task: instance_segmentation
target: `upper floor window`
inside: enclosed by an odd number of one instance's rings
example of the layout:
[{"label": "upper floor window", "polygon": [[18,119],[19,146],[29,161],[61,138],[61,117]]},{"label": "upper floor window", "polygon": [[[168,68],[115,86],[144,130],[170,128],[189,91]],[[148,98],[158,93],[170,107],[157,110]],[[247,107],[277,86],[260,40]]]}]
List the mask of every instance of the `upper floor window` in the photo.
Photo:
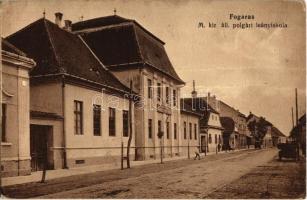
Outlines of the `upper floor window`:
[{"label": "upper floor window", "polygon": [[82,135],[83,133],[83,102],[79,101],[76,101],[75,99],[74,104],[74,123],[75,121],[74,126],[75,134],[78,135]]},{"label": "upper floor window", "polygon": [[169,87],[166,87],[166,104],[169,104]]},{"label": "upper floor window", "polygon": [[94,136],[100,136],[101,134],[101,106],[99,105],[95,105],[94,103],[93,108],[93,132]]},{"label": "upper floor window", "polygon": [[174,88],[173,93],[173,106],[176,106],[177,104],[177,92]]},{"label": "upper floor window", "polygon": [[161,83],[157,83],[157,100],[160,101],[161,101]]},{"label": "upper floor window", "polygon": [[148,138],[152,138],[152,119],[148,119]]},{"label": "upper floor window", "polygon": [[6,104],[3,103],[2,106],[2,136],[1,141],[3,142],[7,142],[6,133],[6,117],[7,119],[6,113],[7,115],[7,109]]},{"label": "upper floor window", "polygon": [[116,118],[115,114],[116,116],[115,108],[109,108],[109,136],[114,136],[116,135],[115,116]]},{"label": "upper floor window", "polygon": [[147,80],[148,88],[148,98],[151,99],[152,97],[152,80],[150,79]]},{"label": "upper floor window", "polygon": [[128,121],[129,117],[129,112],[127,110],[123,110],[123,137],[128,137],[129,131],[129,119]]}]

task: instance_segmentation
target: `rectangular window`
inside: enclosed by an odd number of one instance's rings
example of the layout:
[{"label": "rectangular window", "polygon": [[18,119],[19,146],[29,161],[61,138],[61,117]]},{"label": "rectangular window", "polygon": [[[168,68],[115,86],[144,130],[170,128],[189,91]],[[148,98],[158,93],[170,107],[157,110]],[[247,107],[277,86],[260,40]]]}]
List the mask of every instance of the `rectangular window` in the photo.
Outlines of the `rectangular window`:
[{"label": "rectangular window", "polygon": [[109,108],[109,136],[114,136],[116,135],[115,131],[116,133],[115,122],[115,116],[116,118],[115,113],[115,108]]},{"label": "rectangular window", "polygon": [[95,105],[94,103],[93,108],[93,132],[94,136],[100,136],[101,134],[101,106],[99,105]]},{"label": "rectangular window", "polygon": [[169,128],[170,130],[169,122],[166,122],[166,131],[167,139],[171,138],[170,137],[170,133]]},{"label": "rectangular window", "polygon": [[7,142],[6,133],[6,121],[7,115],[6,117],[7,111],[6,104],[2,104],[2,140],[0,141],[5,142]]},{"label": "rectangular window", "polygon": [[157,99],[160,103],[161,99],[161,83],[157,83]]},{"label": "rectangular window", "polygon": [[215,133],[215,144],[217,144],[217,135]]},{"label": "rectangular window", "polygon": [[129,131],[129,112],[125,110],[123,110],[123,137],[128,137]]},{"label": "rectangular window", "polygon": [[151,99],[152,97],[152,80],[150,79],[147,80],[148,88],[148,98]]},{"label": "rectangular window", "polygon": [[196,141],[197,139],[197,124],[194,124],[194,137]]},{"label": "rectangular window", "polygon": [[166,87],[166,104],[169,104],[169,87]]},{"label": "rectangular window", "polygon": [[221,134],[220,136],[219,134],[218,139],[219,144],[221,144]]},{"label": "rectangular window", "polygon": [[162,131],[162,124],[161,120],[158,120],[158,133]]},{"label": "rectangular window", "polygon": [[177,104],[177,91],[175,90],[173,90],[173,106],[176,106]]},{"label": "rectangular window", "polygon": [[152,138],[152,119],[148,119],[148,138]]},{"label": "rectangular window", "polygon": [[76,101],[75,99],[74,104],[74,114],[75,120],[74,127],[76,136],[77,135],[82,135],[83,133],[83,102],[79,101]]},{"label": "rectangular window", "polygon": [[184,139],[187,139],[187,134],[186,130],[187,126],[186,128],[186,122],[184,122]]},{"label": "rectangular window", "polygon": [[213,143],[212,142],[212,138],[210,133],[209,135],[209,144]]},{"label": "rectangular window", "polygon": [[177,139],[177,125],[178,124],[174,123],[174,139]]},{"label": "rectangular window", "polygon": [[192,138],[192,123],[189,123],[189,136],[191,140]]}]

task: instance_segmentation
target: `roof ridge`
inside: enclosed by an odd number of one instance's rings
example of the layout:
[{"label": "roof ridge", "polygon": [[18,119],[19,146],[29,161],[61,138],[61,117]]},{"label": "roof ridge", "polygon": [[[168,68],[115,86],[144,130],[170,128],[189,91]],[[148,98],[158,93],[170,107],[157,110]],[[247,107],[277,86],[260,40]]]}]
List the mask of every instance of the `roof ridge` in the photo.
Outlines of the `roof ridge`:
[{"label": "roof ridge", "polygon": [[47,22],[50,23],[52,23],[45,19],[43,19],[44,24],[48,37],[48,41],[49,41],[51,45],[52,51],[55,57],[55,60],[58,66],[62,71],[63,72],[67,71],[65,70],[61,67],[59,57],[57,55],[55,47],[53,43],[53,39],[51,35],[48,27]]},{"label": "roof ridge", "polygon": [[141,59],[143,62],[144,64],[144,59],[141,48],[140,47],[139,39],[136,32],[135,25],[136,24],[133,24],[133,28],[134,34],[135,37],[134,37],[136,41],[138,49],[138,52],[141,58]]}]

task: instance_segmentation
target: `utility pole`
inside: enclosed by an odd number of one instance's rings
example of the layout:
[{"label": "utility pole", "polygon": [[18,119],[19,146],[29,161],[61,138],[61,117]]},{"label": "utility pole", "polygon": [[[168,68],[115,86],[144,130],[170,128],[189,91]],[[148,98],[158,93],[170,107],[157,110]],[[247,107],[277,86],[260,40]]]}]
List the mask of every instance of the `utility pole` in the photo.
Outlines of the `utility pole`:
[{"label": "utility pole", "polygon": [[296,125],[298,125],[298,105],[297,92],[297,88],[295,88],[295,97],[296,111]]},{"label": "utility pole", "polygon": [[130,168],[130,149],[132,137],[133,132],[132,131],[132,80],[130,80],[130,85],[129,102],[129,136],[127,148],[127,168]]},{"label": "utility pole", "polygon": [[293,107],[291,107],[292,115],[292,128],[294,128],[294,120],[293,111]]}]

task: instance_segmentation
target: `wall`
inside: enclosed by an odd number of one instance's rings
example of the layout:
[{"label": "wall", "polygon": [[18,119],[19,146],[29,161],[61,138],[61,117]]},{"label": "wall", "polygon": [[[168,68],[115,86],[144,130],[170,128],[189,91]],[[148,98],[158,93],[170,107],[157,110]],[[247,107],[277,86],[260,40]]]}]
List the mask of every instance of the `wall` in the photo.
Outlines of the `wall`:
[{"label": "wall", "polygon": [[[208,120],[208,137],[209,139],[211,133],[212,142],[208,141],[208,148],[209,152],[216,152],[217,149],[218,151],[218,145],[220,142],[220,147],[222,147],[223,143],[222,131],[221,129],[213,128],[214,127],[218,127],[222,128],[220,121],[219,115],[215,113],[210,113]],[[216,142],[215,140],[215,134],[217,138]]]},{"label": "wall", "polygon": [[[188,156],[188,152],[189,153],[191,157],[195,156],[195,151],[198,151],[197,146],[201,145],[200,144],[199,139],[200,139],[199,128],[199,117],[195,115],[189,114],[182,112],[181,113],[181,135],[180,137],[182,141],[181,145],[182,145],[181,149],[180,150],[180,155],[184,156]],[[186,122],[187,126],[186,130],[187,136],[186,140],[184,137],[184,122]],[[197,137],[195,140],[194,131],[194,124],[197,124]],[[189,123],[192,123],[192,139],[189,138],[190,130]],[[188,148],[189,145],[189,150]]]},{"label": "wall", "polygon": [[[1,141],[1,166],[2,176],[13,176],[30,174],[30,159],[29,136],[29,104],[30,100],[29,91],[29,77],[28,72],[30,68],[32,68],[34,63],[25,63],[18,58],[14,59],[2,55],[2,83],[3,89],[1,102],[6,104],[6,141]],[[12,62],[17,63],[19,64],[13,64]]]},{"label": "wall", "polygon": [[[65,120],[66,140],[68,167],[72,167],[96,164],[109,164],[118,166],[120,162],[121,146],[122,141],[126,147],[127,145],[128,137],[123,137],[123,124],[122,116],[123,110],[129,110],[129,100],[122,97],[116,97],[106,92],[100,92],[68,84],[65,85]],[[74,100],[83,101],[83,135],[76,135],[74,132]],[[101,116],[101,136],[93,136],[93,103],[100,105],[102,109]],[[116,108],[116,136],[109,136],[109,107]],[[134,150],[131,148],[131,160],[134,160]],[[76,160],[84,160],[85,163],[81,164],[76,164]],[[131,145],[133,148],[134,144],[134,137],[133,137]],[[134,118],[133,116],[132,121],[134,128]],[[132,113],[134,109],[132,106]]]}]

